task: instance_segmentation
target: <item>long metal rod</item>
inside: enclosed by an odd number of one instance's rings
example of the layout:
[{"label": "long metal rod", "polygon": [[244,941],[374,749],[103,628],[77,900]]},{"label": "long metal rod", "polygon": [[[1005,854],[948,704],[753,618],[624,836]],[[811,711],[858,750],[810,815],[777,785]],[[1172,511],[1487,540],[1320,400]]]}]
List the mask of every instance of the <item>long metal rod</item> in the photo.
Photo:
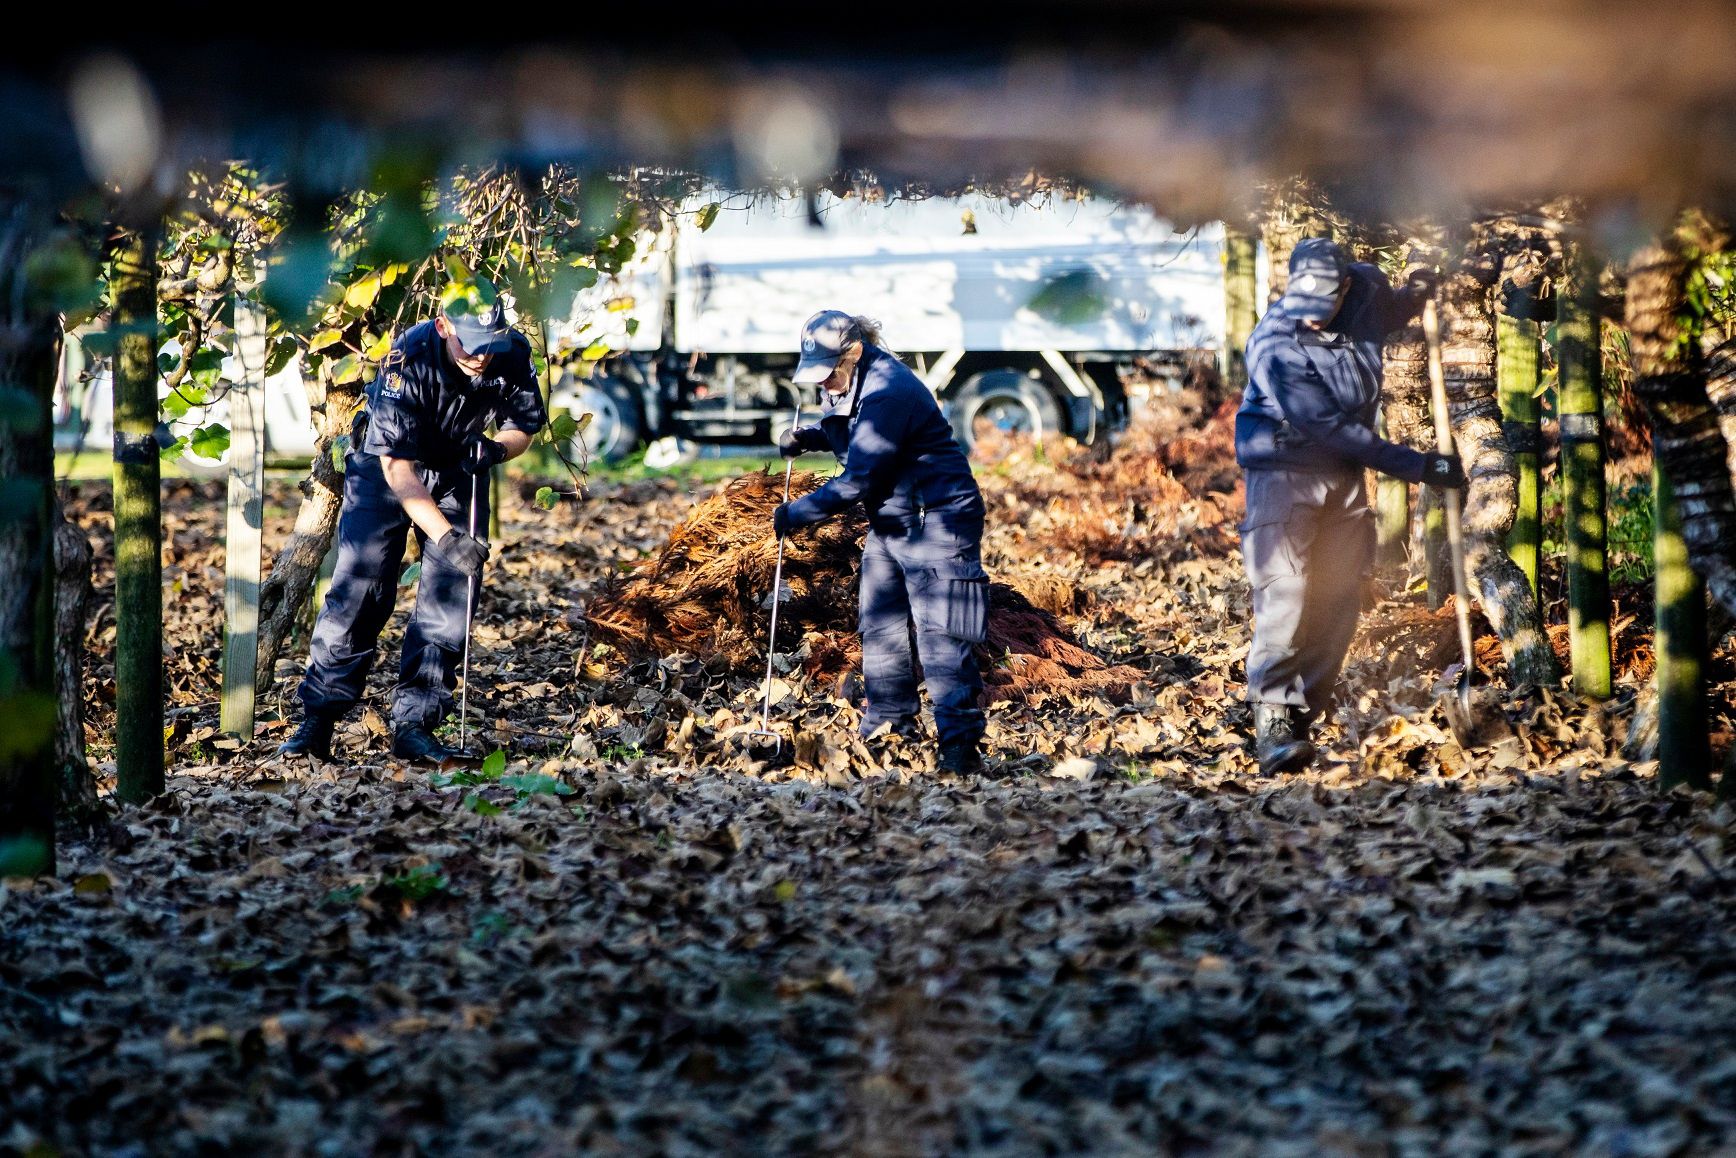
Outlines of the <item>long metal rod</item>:
[{"label": "long metal rod", "polygon": [[[1460,496],[1450,488],[1443,488],[1440,497],[1445,517],[1451,564],[1457,623],[1463,655],[1464,672],[1459,685],[1460,697],[1468,712],[1471,674],[1474,669],[1474,657],[1469,615],[1465,554],[1461,517]],[[1438,451],[1442,454],[1453,454],[1454,446],[1444,382],[1440,328],[1437,304],[1432,298],[1424,303],[1422,321],[1427,348],[1432,410]]]},{"label": "long metal rod", "polygon": [[[769,713],[774,666],[776,629],[782,589],[781,574],[784,555],[784,539],[779,537],[777,543],[777,549],[773,588],[766,671],[761,733],[771,734],[769,726]],[[783,501],[786,505],[790,500],[791,483],[794,460],[793,456],[786,459],[786,473],[784,485]],[[792,429],[799,427],[800,409],[800,397],[798,393],[795,409],[792,415]]]},{"label": "long metal rod", "polygon": [[[468,667],[470,650],[471,628],[477,588],[479,584],[479,575],[467,577],[467,606],[462,663],[462,677],[460,711],[460,750],[467,750],[467,735]],[[468,516],[468,533],[474,540],[477,530],[477,506],[479,491],[478,473],[473,472],[471,476],[471,492]]]}]

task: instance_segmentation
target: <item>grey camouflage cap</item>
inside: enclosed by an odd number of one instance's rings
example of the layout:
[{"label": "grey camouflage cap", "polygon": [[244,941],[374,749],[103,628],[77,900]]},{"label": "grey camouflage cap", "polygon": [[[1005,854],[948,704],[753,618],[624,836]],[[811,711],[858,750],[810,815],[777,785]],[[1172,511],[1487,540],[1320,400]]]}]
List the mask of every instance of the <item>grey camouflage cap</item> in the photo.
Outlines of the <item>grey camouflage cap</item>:
[{"label": "grey camouflage cap", "polygon": [[1348,274],[1348,260],[1342,246],[1327,238],[1309,238],[1298,242],[1291,254],[1289,265],[1290,277],[1282,300],[1286,309],[1299,319],[1322,323],[1331,319],[1339,308],[1339,295]]}]

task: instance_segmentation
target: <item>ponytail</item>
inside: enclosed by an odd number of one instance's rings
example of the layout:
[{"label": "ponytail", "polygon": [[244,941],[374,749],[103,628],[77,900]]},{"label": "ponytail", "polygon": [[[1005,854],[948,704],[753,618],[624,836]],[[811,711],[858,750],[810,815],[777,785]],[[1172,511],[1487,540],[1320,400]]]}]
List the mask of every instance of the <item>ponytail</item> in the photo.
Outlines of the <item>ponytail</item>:
[{"label": "ponytail", "polygon": [[886,350],[882,337],[882,329],[880,321],[864,315],[857,315],[852,317],[853,326],[857,337],[866,345],[872,345]]}]

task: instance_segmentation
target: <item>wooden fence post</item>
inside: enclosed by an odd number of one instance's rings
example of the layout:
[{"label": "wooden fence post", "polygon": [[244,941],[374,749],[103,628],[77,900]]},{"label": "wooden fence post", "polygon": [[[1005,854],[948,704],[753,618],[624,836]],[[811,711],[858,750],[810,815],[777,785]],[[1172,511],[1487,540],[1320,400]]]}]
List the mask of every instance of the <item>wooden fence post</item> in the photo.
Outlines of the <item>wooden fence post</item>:
[{"label": "wooden fence post", "polygon": [[228,391],[231,436],[227,482],[225,630],[222,666],[221,729],[250,743],[254,735],[256,711],[256,676],[262,543],[266,326],[261,306],[237,293],[235,303],[238,375]]}]

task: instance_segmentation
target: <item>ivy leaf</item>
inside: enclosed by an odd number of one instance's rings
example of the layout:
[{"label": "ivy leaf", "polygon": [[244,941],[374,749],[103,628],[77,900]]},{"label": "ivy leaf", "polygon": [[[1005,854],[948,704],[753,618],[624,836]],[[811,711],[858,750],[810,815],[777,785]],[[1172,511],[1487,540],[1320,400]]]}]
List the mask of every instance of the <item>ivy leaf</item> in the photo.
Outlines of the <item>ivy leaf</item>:
[{"label": "ivy leaf", "polygon": [[482,775],[491,779],[498,779],[503,773],[506,766],[506,756],[503,750],[497,749],[483,759],[480,771]]},{"label": "ivy leaf", "polygon": [[575,790],[569,785],[555,777],[539,774],[523,774],[500,778],[501,785],[512,789],[523,796],[544,794],[553,795],[573,795]]},{"label": "ivy leaf", "polygon": [[220,384],[225,355],[222,350],[210,347],[203,347],[194,354],[189,365],[190,374],[195,382],[206,390],[214,389]]},{"label": "ivy leaf", "polygon": [[308,348],[310,352],[320,350],[342,341],[343,332],[340,328],[328,327],[315,332],[308,341]]},{"label": "ivy leaf", "polygon": [[538,489],[535,496],[535,503],[544,510],[552,510],[560,502],[560,494],[550,487],[544,486]]},{"label": "ivy leaf", "polygon": [[297,351],[297,343],[291,335],[280,335],[269,342],[265,367],[265,376],[269,377],[280,373],[295,358]]},{"label": "ivy leaf", "polygon": [[506,809],[486,801],[475,793],[465,795],[461,804],[467,809],[481,816],[490,817],[504,815]]},{"label": "ivy leaf", "polygon": [[331,378],[334,384],[344,384],[360,380],[365,372],[365,364],[357,354],[347,354],[331,366]]},{"label": "ivy leaf", "polygon": [[166,463],[172,463],[180,461],[186,451],[188,440],[184,435],[176,439],[173,443],[160,449],[160,461]]},{"label": "ivy leaf", "polygon": [[576,419],[569,413],[561,413],[551,419],[549,427],[551,439],[556,442],[564,442],[570,440],[579,431],[579,425]]},{"label": "ivy leaf", "polygon": [[345,292],[344,299],[346,306],[358,311],[365,311],[374,303],[383,287],[379,275],[372,272],[349,287]]},{"label": "ivy leaf", "polygon": [[581,355],[582,359],[590,361],[598,361],[608,356],[611,351],[611,345],[605,340],[599,339],[585,348]]},{"label": "ivy leaf", "polygon": [[695,217],[695,224],[700,231],[707,231],[714,224],[722,205],[717,202],[712,202],[701,208]]},{"label": "ivy leaf", "polygon": [[215,422],[197,430],[188,440],[188,448],[195,456],[213,460],[221,459],[231,446],[231,432],[227,426]]}]

